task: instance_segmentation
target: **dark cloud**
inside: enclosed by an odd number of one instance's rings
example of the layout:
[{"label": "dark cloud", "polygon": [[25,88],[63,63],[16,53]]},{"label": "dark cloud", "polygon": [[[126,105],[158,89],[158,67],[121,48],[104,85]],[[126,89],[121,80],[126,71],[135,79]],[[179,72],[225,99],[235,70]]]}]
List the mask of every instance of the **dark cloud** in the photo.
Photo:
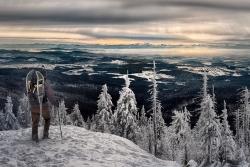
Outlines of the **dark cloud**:
[{"label": "dark cloud", "polygon": [[237,11],[241,11],[250,12],[250,4],[248,1],[244,0],[234,1],[230,0],[224,1],[223,0],[219,1],[209,0],[211,1],[205,0],[159,0],[135,0],[133,1],[126,1],[125,6],[129,7],[133,7],[140,6],[140,7],[145,6],[163,6],[170,7],[168,6],[181,7],[187,7],[195,9],[202,9],[200,10],[209,9],[222,10]]},{"label": "dark cloud", "polygon": [[186,14],[182,13],[172,13],[154,10],[148,10],[146,6],[146,8],[132,8],[128,9],[122,5],[113,7],[112,5],[112,1],[106,1],[111,4],[109,5],[98,7],[87,8],[88,3],[86,3],[86,6],[71,6],[67,8],[63,5],[44,7],[39,8],[39,2],[37,6],[27,6],[23,5],[20,7],[16,7],[12,6],[4,7],[4,4],[1,4],[1,0],[0,1],[0,22],[4,22],[8,24],[24,24],[35,23],[58,24],[119,24],[126,24],[133,23],[148,22],[166,20],[166,19],[171,20],[186,17]]},{"label": "dark cloud", "polygon": [[5,22],[19,22],[17,23],[26,22],[44,22],[51,23],[49,22],[60,23],[67,23],[86,24],[84,23],[91,24],[106,24],[115,23],[122,24],[138,22],[150,21],[160,19],[156,16],[135,16],[118,14],[114,14],[98,12],[98,11],[94,12],[70,10],[59,11],[53,10],[55,11],[45,11],[41,12],[33,11],[18,11],[12,12],[1,10],[0,13],[0,21]]},{"label": "dark cloud", "polygon": [[[117,1],[109,0],[82,0],[84,1],[76,0],[73,3],[65,0],[56,1],[58,0],[46,0],[42,1],[32,0],[21,1],[23,2],[10,0],[8,1],[0,0],[0,22],[5,22],[8,24],[23,24],[35,23],[56,24],[124,24],[146,22],[166,21],[168,22],[178,20],[178,19],[183,22],[188,21],[192,21],[201,15],[201,20],[205,20],[214,16],[223,17],[223,11],[239,11],[250,12],[250,3],[245,0],[234,1],[232,0],[222,0],[218,1],[212,0],[200,0],[202,1],[194,0],[115,0]],[[219,10],[221,12],[210,12],[211,9]],[[230,14],[228,12],[224,15]],[[203,10],[208,9],[210,10]]]}]

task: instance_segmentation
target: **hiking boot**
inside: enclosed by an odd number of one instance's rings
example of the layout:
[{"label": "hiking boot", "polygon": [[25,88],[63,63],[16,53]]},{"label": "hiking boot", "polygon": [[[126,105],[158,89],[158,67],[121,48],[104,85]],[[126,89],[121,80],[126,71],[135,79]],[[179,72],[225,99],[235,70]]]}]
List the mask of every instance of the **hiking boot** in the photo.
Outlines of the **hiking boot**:
[{"label": "hiking boot", "polygon": [[38,143],[39,142],[38,135],[37,134],[33,134],[32,136],[32,140]]},{"label": "hiking boot", "polygon": [[49,137],[49,129],[50,123],[50,119],[45,119],[44,129],[43,134],[43,139],[48,139]]},{"label": "hiking boot", "polygon": [[43,139],[49,139],[48,133],[44,133],[43,135]]}]

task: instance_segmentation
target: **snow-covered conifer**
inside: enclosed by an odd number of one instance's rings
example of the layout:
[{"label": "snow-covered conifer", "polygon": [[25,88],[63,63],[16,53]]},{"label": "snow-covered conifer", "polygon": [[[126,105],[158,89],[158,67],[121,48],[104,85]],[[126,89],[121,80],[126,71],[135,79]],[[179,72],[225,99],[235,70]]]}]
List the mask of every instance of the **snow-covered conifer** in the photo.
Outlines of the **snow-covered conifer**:
[{"label": "snow-covered conifer", "polygon": [[135,130],[136,124],[137,106],[136,107],[137,104],[134,92],[129,88],[130,84],[129,78],[127,74],[125,77],[125,85],[120,92],[120,96],[117,103],[117,107],[114,113],[114,117],[115,121],[114,120],[115,134],[127,138],[133,141],[135,141],[135,134],[136,134]]},{"label": "snow-covered conifer", "polygon": [[219,155],[218,157],[220,143],[221,139],[221,131],[219,121],[217,117],[217,115],[214,110],[214,104],[209,94],[204,100],[203,98],[202,107],[203,105],[202,110],[196,128],[198,127],[198,137],[201,142],[201,149],[203,149],[204,150],[203,159],[207,158],[206,160],[210,163],[215,160],[218,160]]},{"label": "snow-covered conifer", "polygon": [[145,108],[143,104],[140,114],[139,121],[138,122],[138,126],[141,126],[139,127],[143,126],[147,126],[148,120],[148,118],[146,116]]},{"label": "snow-covered conifer", "polygon": [[160,102],[157,103],[156,121],[156,125],[157,129],[156,127],[157,146],[157,151],[156,153],[157,157],[162,157],[162,155],[163,155],[165,151],[161,149],[163,148],[162,147],[165,141],[163,140],[165,139],[164,136],[165,122],[162,115],[162,110],[161,112],[162,107]]},{"label": "snow-covered conifer", "polygon": [[72,113],[70,114],[71,116],[72,121],[73,125],[81,127],[85,127],[85,123],[80,111],[79,106],[76,102],[76,104],[74,106]]},{"label": "snow-covered conifer", "polygon": [[5,126],[4,128],[5,122],[5,115],[3,111],[4,110],[0,110],[0,131],[1,131],[5,130]]},{"label": "snow-covered conifer", "polygon": [[227,161],[228,160],[233,160],[235,156],[236,146],[235,141],[234,141],[232,133],[229,126],[227,118],[228,118],[227,110],[226,106],[226,102],[224,100],[224,109],[222,111],[222,127],[221,134],[222,138],[221,142],[222,141],[220,149],[221,155],[223,160]]},{"label": "snow-covered conifer", "polygon": [[240,107],[241,113],[240,111],[240,115],[241,121],[240,119],[241,129],[242,147],[250,147],[250,138],[249,140],[250,134],[250,112],[249,95],[249,91],[247,87],[245,87],[245,88],[241,93],[241,101],[242,103]]},{"label": "snow-covered conifer", "polygon": [[67,123],[66,114],[67,116],[67,108],[65,107],[65,103],[63,99],[59,104],[58,110],[59,114],[60,119],[59,117],[59,119],[62,125],[66,125]]},{"label": "snow-covered conifer", "polygon": [[140,116],[138,118],[138,131],[136,136],[137,136],[136,142],[137,144],[138,145],[143,149],[149,152],[149,140],[150,130],[150,126],[148,118],[146,116],[145,109],[143,105],[140,113]]},{"label": "snow-covered conifer", "polygon": [[54,105],[50,106],[49,111],[50,109],[50,118],[51,116],[50,124],[53,125],[58,125],[59,123],[58,113],[58,109],[54,106],[52,106]]},{"label": "snow-covered conifer", "polygon": [[176,151],[172,153],[174,157],[174,160],[176,160],[180,162],[180,163],[187,164],[187,163],[190,159],[189,154],[191,153],[187,152],[190,150],[191,134],[191,129],[189,124],[190,120],[190,115],[189,111],[188,111],[185,106],[184,111],[174,111],[173,121],[172,122],[170,127],[170,131],[172,131],[171,139],[170,140],[171,144],[173,144],[173,150],[171,151]]},{"label": "snow-covered conifer", "polygon": [[4,121],[5,119],[5,124],[4,126],[6,130],[15,130],[19,128],[20,127],[17,119],[13,112],[13,105],[12,100],[10,96],[7,96],[7,102],[5,104],[5,116]]},{"label": "snow-covered conifer", "polygon": [[97,107],[98,107],[96,116],[97,122],[97,131],[104,132],[109,132],[110,130],[110,125],[112,110],[113,105],[111,96],[108,92],[108,89],[106,84],[104,85],[103,85],[101,94],[99,96],[97,103]]},{"label": "snow-covered conifer", "polygon": [[157,153],[157,131],[156,133],[157,129],[156,115],[157,109],[157,104],[159,100],[158,99],[158,92],[157,87],[156,74],[156,70],[155,61],[153,61],[153,71],[152,86],[151,84],[152,89],[150,91],[151,96],[150,99],[152,103],[152,117],[154,133],[154,139],[153,137],[154,141],[153,140],[154,144],[154,148],[155,146],[154,151],[155,151],[154,154],[155,156]]},{"label": "snow-covered conifer", "polygon": [[66,114],[66,125],[73,125],[73,118],[72,120],[73,113],[69,113],[71,114]]},{"label": "snow-covered conifer", "polygon": [[24,128],[27,128],[31,126],[31,114],[29,101],[28,96],[27,97],[25,93],[22,98],[21,97],[19,104],[20,102],[18,109],[17,116],[20,126]]},{"label": "snow-covered conifer", "polygon": [[91,121],[90,117],[88,117],[86,123],[86,129],[90,130],[91,128]]},{"label": "snow-covered conifer", "polygon": [[92,131],[96,131],[96,115],[93,114],[91,118],[90,125],[90,130]]}]

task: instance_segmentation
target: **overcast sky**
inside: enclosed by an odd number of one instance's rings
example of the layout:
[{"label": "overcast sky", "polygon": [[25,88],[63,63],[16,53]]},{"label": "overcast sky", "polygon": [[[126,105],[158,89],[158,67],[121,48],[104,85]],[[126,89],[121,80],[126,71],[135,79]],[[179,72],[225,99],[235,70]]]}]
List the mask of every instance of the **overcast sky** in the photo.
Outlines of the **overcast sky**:
[{"label": "overcast sky", "polygon": [[33,41],[50,41],[76,43],[107,44],[124,44],[141,43],[164,44],[200,44],[215,43],[248,44],[250,41],[250,0],[76,0],[72,1],[66,0],[0,0],[0,35],[1,41],[12,39],[14,41],[22,40]]}]

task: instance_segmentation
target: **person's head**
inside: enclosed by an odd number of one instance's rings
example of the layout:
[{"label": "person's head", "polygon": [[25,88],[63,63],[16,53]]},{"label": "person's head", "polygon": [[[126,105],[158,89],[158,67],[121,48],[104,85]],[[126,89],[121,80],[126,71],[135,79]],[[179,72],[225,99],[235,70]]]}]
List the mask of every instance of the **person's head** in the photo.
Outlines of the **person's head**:
[{"label": "person's head", "polygon": [[28,81],[29,86],[28,84],[29,90],[30,91],[32,91],[35,87],[35,86],[37,83],[37,79],[36,75],[35,70],[31,70],[28,75],[29,75],[28,78],[29,76]]}]

